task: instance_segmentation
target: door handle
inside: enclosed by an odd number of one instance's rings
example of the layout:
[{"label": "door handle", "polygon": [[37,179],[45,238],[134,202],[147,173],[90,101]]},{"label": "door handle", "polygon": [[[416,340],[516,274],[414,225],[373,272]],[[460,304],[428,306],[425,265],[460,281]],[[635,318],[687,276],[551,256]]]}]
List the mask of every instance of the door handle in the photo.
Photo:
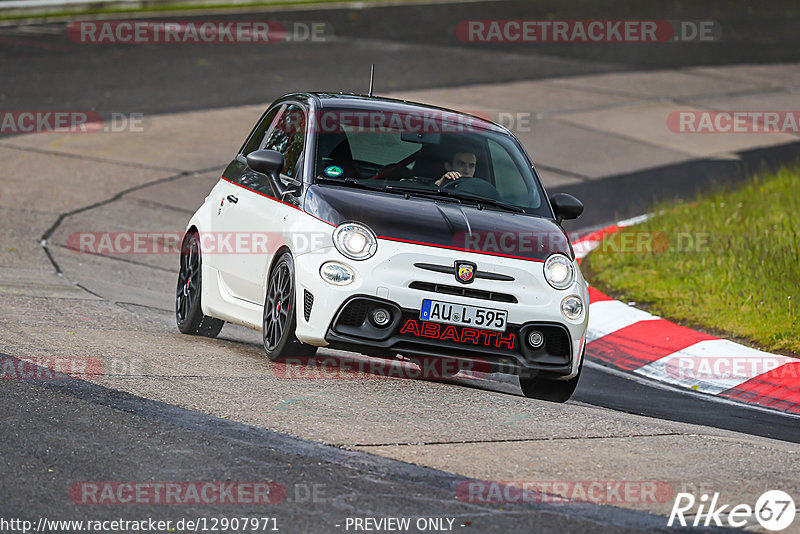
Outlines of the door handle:
[{"label": "door handle", "polygon": [[231,194],[226,197],[229,202],[234,203],[234,204],[238,202],[238,198],[235,196]]}]

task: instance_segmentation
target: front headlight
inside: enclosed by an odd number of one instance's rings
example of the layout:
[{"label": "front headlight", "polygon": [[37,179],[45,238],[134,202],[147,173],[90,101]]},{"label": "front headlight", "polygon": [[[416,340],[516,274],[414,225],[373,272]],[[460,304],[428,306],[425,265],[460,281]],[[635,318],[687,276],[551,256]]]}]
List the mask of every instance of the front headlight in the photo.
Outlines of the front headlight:
[{"label": "front headlight", "polygon": [[561,254],[552,254],[546,261],[544,265],[544,276],[548,283],[556,289],[563,290],[571,286],[574,280],[574,271],[572,263],[569,258]]},{"label": "front headlight", "polygon": [[346,257],[353,260],[365,260],[371,257],[376,253],[377,247],[377,240],[374,233],[365,225],[357,223],[343,223],[334,230],[333,237],[333,241],[336,249]]}]

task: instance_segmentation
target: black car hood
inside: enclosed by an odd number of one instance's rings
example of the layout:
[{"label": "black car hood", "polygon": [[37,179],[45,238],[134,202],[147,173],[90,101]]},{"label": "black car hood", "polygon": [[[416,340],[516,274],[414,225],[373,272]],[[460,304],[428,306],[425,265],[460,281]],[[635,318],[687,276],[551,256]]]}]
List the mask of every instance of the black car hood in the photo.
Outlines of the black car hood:
[{"label": "black car hood", "polygon": [[543,261],[552,253],[559,252],[574,258],[567,234],[552,220],[530,215],[485,208],[479,210],[476,205],[468,202],[460,204],[446,200],[436,200],[411,196],[407,199],[401,194],[362,190],[344,186],[314,184],[307,189],[303,210],[334,225],[349,221],[361,222],[370,227],[379,238],[523,259]]}]

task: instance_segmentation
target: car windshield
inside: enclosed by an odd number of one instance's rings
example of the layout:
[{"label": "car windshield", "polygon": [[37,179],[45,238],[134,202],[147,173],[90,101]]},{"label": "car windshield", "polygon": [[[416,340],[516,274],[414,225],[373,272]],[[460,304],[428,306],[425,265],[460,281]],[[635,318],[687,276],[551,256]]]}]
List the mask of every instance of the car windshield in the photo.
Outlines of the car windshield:
[{"label": "car windshield", "polygon": [[376,111],[345,110],[323,110],[317,121],[318,131],[317,135],[315,181],[322,183],[336,183],[363,188],[432,196],[451,200],[484,204],[488,208],[522,212],[547,217],[552,216],[543,197],[544,192],[517,143],[509,135],[480,128],[477,119],[471,120],[464,116],[430,110],[431,116],[409,118],[408,113],[394,118],[382,110],[378,120],[371,116]]}]

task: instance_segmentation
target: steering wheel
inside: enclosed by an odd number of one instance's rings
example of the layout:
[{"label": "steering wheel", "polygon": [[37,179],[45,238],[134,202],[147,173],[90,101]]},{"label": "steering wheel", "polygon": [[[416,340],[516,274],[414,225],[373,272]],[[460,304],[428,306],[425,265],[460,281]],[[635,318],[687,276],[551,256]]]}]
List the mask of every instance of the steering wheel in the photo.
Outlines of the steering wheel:
[{"label": "steering wheel", "polygon": [[421,149],[409,155],[400,161],[392,164],[386,165],[375,175],[370,178],[371,180],[384,179],[386,175],[406,167],[410,163],[416,160],[422,149]]},{"label": "steering wheel", "polygon": [[455,180],[450,180],[439,188],[445,190],[461,191],[476,196],[497,200],[501,199],[499,193],[493,185],[484,179],[475,177],[466,177]]}]

